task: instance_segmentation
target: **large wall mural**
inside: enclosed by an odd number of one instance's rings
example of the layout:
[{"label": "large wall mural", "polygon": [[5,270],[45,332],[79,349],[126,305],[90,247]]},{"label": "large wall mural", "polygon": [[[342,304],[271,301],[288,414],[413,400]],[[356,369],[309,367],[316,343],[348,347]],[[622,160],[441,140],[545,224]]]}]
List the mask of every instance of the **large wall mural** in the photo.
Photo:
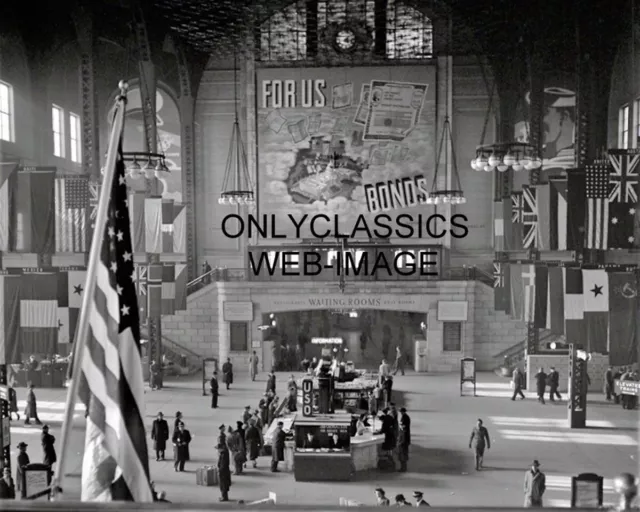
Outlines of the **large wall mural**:
[{"label": "large wall mural", "polygon": [[[156,119],[158,138],[158,152],[164,153],[166,157],[165,162],[171,172],[162,174],[160,179],[163,199],[172,199],[177,203],[183,203],[183,193],[181,159],[181,130],[179,110],[174,100],[162,89],[158,89],[156,93]],[[128,92],[127,112],[125,120],[123,147],[125,152],[142,151],[145,145],[144,140],[144,128],[141,105],[140,92],[138,87],[132,87]],[[144,190],[144,179],[128,180],[128,183],[133,190]],[[139,163],[144,166],[144,161]]]},{"label": "large wall mural", "polygon": [[[431,66],[394,67],[277,69],[258,69],[258,161],[259,215],[272,215],[280,233],[295,237],[295,228],[288,216],[299,220],[305,214],[339,216],[340,229],[349,233],[361,213],[369,221],[379,212],[368,210],[364,185],[423,175],[430,184],[434,169],[435,107],[435,68]],[[417,214],[415,208],[397,208],[386,212],[393,217],[401,213]],[[302,238],[312,238],[311,234],[303,226]],[[420,213],[429,214],[431,207],[423,206]]]}]

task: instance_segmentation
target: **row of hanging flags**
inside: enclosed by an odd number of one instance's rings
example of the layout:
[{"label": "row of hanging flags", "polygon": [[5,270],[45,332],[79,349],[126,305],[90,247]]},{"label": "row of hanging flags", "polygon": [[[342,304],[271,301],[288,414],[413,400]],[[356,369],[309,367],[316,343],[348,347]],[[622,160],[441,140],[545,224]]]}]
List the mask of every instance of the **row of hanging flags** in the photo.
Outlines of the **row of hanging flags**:
[{"label": "row of hanging flags", "polygon": [[[13,163],[0,164],[0,251],[45,254],[68,253],[84,253],[89,252],[101,186],[83,175],[58,175],[55,167],[23,167]],[[186,206],[161,197],[146,197],[145,192],[129,192],[128,202],[134,253],[168,254],[181,261],[186,261]]]},{"label": "row of hanging flags", "polygon": [[[17,363],[33,353],[47,355],[69,351],[76,332],[83,295],[87,269],[75,267],[51,269],[15,269],[0,271],[0,345],[4,344],[8,362]],[[174,314],[178,311],[186,309],[187,287],[186,264],[165,264],[135,265],[131,280],[135,283],[141,320],[151,317]]]},{"label": "row of hanging flags", "polygon": [[523,186],[522,190],[512,193],[510,197],[498,199],[494,205],[494,244],[496,252],[532,249],[551,251],[594,249],[598,250],[619,249],[630,249],[637,245],[638,201],[640,151],[635,150],[609,150],[606,159],[597,160],[583,169],[568,170],[565,178],[549,178],[548,183],[531,186]]},{"label": "row of hanging flags", "polygon": [[639,316],[638,283],[636,267],[614,265],[596,268],[580,267],[573,263],[535,262],[520,261],[516,263],[504,262],[494,262],[495,309],[509,314],[512,318],[532,323],[536,327],[550,330],[552,334],[564,335],[567,343],[582,344],[591,352],[610,353],[611,364],[627,364],[635,359],[635,342]]}]

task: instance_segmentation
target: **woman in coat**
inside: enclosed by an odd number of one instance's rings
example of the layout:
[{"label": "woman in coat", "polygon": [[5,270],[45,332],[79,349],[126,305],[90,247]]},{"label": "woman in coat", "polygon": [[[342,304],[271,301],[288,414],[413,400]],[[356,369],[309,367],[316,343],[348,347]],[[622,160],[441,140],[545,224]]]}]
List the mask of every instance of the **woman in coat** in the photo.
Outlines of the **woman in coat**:
[{"label": "woman in coat", "polygon": [[153,422],[151,434],[151,438],[154,442],[154,449],[156,453],[156,461],[165,460],[166,441],[169,439],[169,428],[167,423],[163,416],[163,412],[159,412],[155,421]]},{"label": "woman in coat", "polygon": [[231,483],[230,460],[229,452],[226,445],[222,444],[218,446],[218,458],[217,465],[218,471],[219,487],[221,494],[219,501],[224,502],[229,501],[228,493],[230,489]]},{"label": "woman in coat", "polygon": [[191,441],[191,436],[189,431],[184,428],[184,423],[179,423],[178,430],[173,434],[172,441],[175,448],[176,455],[176,459],[174,463],[174,469],[176,472],[180,471],[180,472],[184,471],[185,462],[188,460],[188,452],[189,444]]},{"label": "woman in coat", "polygon": [[36,425],[42,425],[42,423],[39,419],[37,413],[37,404],[36,397],[34,391],[35,386],[31,383],[29,383],[29,389],[27,399],[27,404],[25,410],[25,425],[29,425],[31,418],[35,419]]},{"label": "woman in coat", "polygon": [[250,460],[254,468],[258,467],[257,466],[257,458],[259,457],[262,444],[262,437],[260,432],[256,425],[256,421],[252,418],[249,423],[249,426],[245,433],[245,440],[247,448],[249,461]]},{"label": "woman in coat", "polygon": [[24,442],[20,442],[17,446],[19,452],[17,457],[16,480],[16,488],[19,492],[21,490],[22,482],[22,476],[23,472],[22,468],[30,464],[30,459],[28,455],[26,450],[28,445]]},{"label": "woman in coat", "polygon": [[43,452],[43,464],[47,465],[52,466],[57,460],[56,452],[54,446],[55,441],[55,437],[49,433],[49,426],[45,424],[42,428],[41,440]]}]

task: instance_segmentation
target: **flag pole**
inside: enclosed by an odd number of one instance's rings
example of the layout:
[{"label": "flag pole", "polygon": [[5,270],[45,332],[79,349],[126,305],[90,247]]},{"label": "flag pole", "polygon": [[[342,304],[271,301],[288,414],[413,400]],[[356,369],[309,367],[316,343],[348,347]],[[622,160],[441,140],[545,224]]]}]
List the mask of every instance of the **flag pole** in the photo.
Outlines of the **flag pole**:
[{"label": "flag pole", "polygon": [[89,335],[89,312],[93,298],[96,280],[96,273],[102,247],[102,240],[107,220],[109,202],[115,171],[118,148],[124,126],[128,85],[127,81],[119,81],[120,93],[116,100],[115,110],[104,169],[103,182],[98,205],[95,225],[89,255],[88,265],[82,303],[74,343],[72,361],[72,373],[68,388],[65,409],[65,414],[62,426],[61,447],[57,470],[52,483],[52,495],[54,499],[63,492],[63,482],[65,477],[68,447],[73,426],[73,422],[85,346]]}]

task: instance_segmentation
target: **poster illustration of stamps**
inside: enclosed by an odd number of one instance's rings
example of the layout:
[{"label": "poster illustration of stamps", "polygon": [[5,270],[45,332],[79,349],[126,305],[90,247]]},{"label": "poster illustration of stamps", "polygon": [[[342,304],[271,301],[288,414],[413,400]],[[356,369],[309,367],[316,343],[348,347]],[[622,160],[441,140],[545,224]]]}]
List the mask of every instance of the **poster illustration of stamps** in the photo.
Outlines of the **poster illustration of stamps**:
[{"label": "poster illustration of stamps", "polygon": [[[428,181],[433,179],[433,165],[436,142],[435,111],[435,68],[431,66],[405,66],[391,67],[371,66],[359,68],[264,68],[258,70],[257,120],[258,158],[258,213],[275,217],[278,234],[284,234],[290,239],[296,237],[295,228],[291,220],[321,214],[334,218],[338,216],[341,231],[350,232],[361,214],[372,224],[375,214],[368,212],[364,189],[366,184],[397,180],[422,174]],[[387,213],[393,217],[404,213],[415,214],[415,210],[401,208]],[[299,235],[303,238],[312,238],[307,221]]]}]

